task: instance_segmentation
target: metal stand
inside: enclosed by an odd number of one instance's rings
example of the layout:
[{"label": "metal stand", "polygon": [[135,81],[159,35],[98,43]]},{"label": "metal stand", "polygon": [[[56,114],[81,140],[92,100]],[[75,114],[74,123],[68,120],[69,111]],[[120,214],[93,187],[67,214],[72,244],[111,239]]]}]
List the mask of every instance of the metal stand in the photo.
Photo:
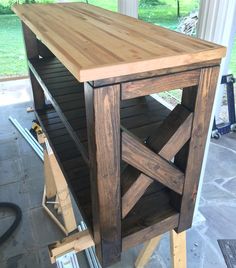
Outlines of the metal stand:
[{"label": "metal stand", "polygon": [[235,107],[234,88],[235,79],[231,73],[230,75],[228,75],[222,76],[221,84],[225,84],[226,86],[227,93],[228,113],[229,121],[225,123],[217,124],[216,125],[216,121],[214,118],[214,123],[212,133],[212,138],[219,139],[221,135],[227,134],[228,133],[232,131],[236,131],[236,120]]}]

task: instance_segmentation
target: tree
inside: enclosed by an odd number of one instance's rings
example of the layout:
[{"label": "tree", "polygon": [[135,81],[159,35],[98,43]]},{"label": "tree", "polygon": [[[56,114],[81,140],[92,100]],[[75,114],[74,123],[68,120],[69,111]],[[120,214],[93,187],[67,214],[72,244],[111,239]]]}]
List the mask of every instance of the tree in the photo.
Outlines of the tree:
[{"label": "tree", "polygon": [[180,2],[181,1],[177,0],[177,16],[180,17]]}]

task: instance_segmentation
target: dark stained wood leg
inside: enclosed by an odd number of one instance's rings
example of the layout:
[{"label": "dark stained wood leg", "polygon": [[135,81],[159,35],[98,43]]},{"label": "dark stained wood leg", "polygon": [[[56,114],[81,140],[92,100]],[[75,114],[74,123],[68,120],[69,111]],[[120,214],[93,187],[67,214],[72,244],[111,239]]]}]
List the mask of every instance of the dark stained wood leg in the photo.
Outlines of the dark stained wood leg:
[{"label": "dark stained wood leg", "polygon": [[184,171],[185,169],[185,177],[184,190],[181,202],[179,223],[177,231],[181,232],[191,227],[198,186],[205,146],[213,104],[219,71],[219,66],[209,68],[202,68],[198,88],[191,88],[185,89],[182,100],[182,104],[191,110],[194,110],[192,136],[190,141],[180,152],[175,159],[175,163]]},{"label": "dark stained wood leg", "polygon": [[[36,36],[22,21],[22,26],[24,37],[26,53],[28,59],[35,59],[39,58],[38,43]],[[44,107],[45,103],[45,99],[43,91],[36,79],[30,70],[29,69],[29,74],[31,82],[34,100],[34,105],[36,110],[41,109]]]},{"label": "dark stained wood leg", "polygon": [[121,250],[121,209],[120,205],[121,201],[120,188],[120,86],[118,85],[94,89],[87,82],[85,85],[85,96],[88,138],[89,153],[91,180],[92,209],[93,215],[93,229],[97,255],[103,267],[106,267],[120,260]]}]

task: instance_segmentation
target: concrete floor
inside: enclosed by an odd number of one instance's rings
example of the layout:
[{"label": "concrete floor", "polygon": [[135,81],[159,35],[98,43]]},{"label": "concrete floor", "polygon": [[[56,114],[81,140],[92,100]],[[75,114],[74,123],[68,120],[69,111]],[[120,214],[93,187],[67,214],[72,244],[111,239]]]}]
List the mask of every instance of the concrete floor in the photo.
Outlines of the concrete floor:
[{"label": "concrete floor", "polygon": [[[33,113],[26,113],[26,108],[31,105],[29,80],[17,80],[19,81],[0,83],[0,201],[17,203],[23,210],[23,219],[19,227],[14,234],[5,244],[0,247],[0,268],[48,268],[56,267],[50,264],[47,249],[48,244],[63,237],[62,233],[47,216],[41,206],[43,183],[43,164],[29,146],[8,120],[9,115],[14,116],[24,127],[31,128],[31,122],[34,117]],[[210,149],[199,210],[202,217],[187,233],[187,255],[189,268],[221,268],[226,267],[220,250],[217,243],[217,239],[236,239],[236,172],[235,168],[236,158],[236,134],[227,134],[217,141],[212,141]],[[146,268],[170,268],[169,237],[167,233],[162,240],[160,246],[152,257]],[[141,246],[123,253],[121,262],[113,266],[113,268],[132,267]],[[0,234],[4,232],[11,222],[13,218],[11,214],[0,210]],[[79,261],[82,268],[88,267],[83,254],[79,255]]]}]

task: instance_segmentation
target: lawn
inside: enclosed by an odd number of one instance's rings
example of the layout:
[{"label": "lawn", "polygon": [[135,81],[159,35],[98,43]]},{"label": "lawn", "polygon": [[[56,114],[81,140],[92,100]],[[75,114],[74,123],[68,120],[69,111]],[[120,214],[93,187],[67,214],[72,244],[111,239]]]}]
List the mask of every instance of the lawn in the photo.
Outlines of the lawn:
[{"label": "lawn", "polygon": [[25,55],[21,29],[19,19],[14,15],[1,15],[0,18],[0,76],[6,76],[23,75],[27,74]]},{"label": "lawn", "polygon": [[[26,65],[22,35],[20,23],[15,15],[0,15],[0,76],[15,76],[28,74]],[[148,22],[161,25],[175,30],[179,21],[176,14],[176,0],[167,0],[163,1],[151,0],[140,0],[139,11],[139,18]],[[180,0],[180,15],[185,16],[198,8],[198,0]],[[89,0],[89,3],[103,7],[113,11],[117,10],[117,0]],[[232,55],[231,66],[232,71],[236,74],[236,39]],[[160,3],[158,5],[152,3],[156,1]],[[168,4],[160,4],[163,2]]]}]

